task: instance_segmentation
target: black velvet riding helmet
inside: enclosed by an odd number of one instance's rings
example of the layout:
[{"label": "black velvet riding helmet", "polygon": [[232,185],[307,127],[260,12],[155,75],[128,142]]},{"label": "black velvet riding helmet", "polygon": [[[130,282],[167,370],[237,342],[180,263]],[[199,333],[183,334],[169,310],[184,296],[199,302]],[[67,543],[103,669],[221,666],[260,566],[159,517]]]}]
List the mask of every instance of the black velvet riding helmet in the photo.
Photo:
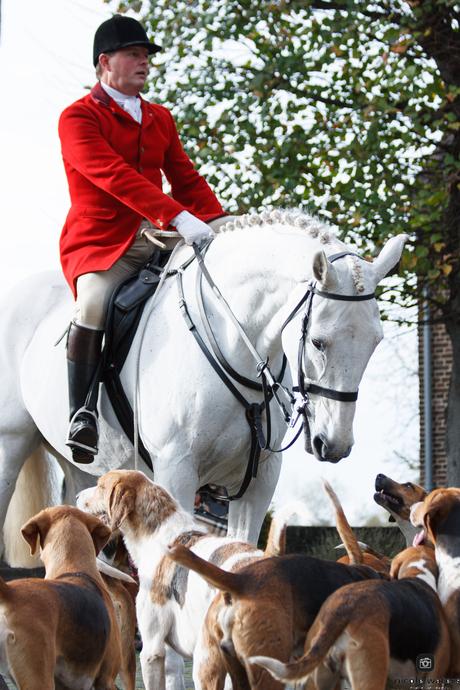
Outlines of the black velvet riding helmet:
[{"label": "black velvet riding helmet", "polygon": [[112,17],[101,24],[95,33],[93,51],[93,63],[96,68],[100,54],[130,46],[141,46],[149,49],[149,55],[154,54],[161,50],[161,47],[149,41],[148,37],[144,28],[141,23],[134,19],[123,15],[117,14]]}]

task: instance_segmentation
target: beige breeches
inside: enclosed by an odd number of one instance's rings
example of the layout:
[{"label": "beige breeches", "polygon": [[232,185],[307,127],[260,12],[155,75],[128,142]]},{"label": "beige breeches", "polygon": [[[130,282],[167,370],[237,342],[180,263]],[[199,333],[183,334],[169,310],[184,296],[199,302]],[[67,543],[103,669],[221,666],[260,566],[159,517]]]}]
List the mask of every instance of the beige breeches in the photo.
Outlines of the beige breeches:
[{"label": "beige breeches", "polygon": [[[106,317],[111,296],[117,285],[127,277],[136,273],[149,259],[158,248],[158,247],[140,233],[146,228],[157,229],[148,222],[143,220],[136,234],[135,242],[127,252],[108,270],[81,275],[77,280],[77,301],[74,319],[82,325],[99,330],[104,330]],[[217,230],[220,226],[233,219],[235,216],[227,216],[212,221],[208,223],[213,230]]]}]

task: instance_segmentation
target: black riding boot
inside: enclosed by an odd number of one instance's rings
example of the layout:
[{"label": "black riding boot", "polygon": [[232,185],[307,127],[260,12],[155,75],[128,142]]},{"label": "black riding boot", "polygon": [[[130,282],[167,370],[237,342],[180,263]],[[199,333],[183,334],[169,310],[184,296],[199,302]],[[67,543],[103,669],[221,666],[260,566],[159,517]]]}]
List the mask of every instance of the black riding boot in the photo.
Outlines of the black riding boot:
[{"label": "black riding boot", "polygon": [[73,460],[78,463],[87,464],[91,463],[98,452],[98,425],[96,412],[97,386],[95,390],[94,411],[86,408],[86,399],[100,360],[103,331],[89,328],[77,323],[72,322],[69,330],[67,350],[70,414],[70,425],[66,443],[72,450]]}]

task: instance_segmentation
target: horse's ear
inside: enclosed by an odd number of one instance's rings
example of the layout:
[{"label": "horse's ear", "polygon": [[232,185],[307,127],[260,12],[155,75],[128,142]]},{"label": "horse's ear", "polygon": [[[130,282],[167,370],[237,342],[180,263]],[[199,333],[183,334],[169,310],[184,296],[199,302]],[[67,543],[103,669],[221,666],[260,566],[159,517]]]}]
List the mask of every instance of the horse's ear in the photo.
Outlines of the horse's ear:
[{"label": "horse's ear", "polygon": [[325,254],[322,250],[315,253],[313,257],[313,277],[325,288],[330,289],[336,286],[339,282],[337,272],[332,263],[328,262]]},{"label": "horse's ear", "polygon": [[390,239],[384,246],[376,260],[372,263],[375,273],[375,285],[377,285],[389,272],[396,265],[400,258],[403,250],[404,245],[408,237],[406,234],[401,234]]}]

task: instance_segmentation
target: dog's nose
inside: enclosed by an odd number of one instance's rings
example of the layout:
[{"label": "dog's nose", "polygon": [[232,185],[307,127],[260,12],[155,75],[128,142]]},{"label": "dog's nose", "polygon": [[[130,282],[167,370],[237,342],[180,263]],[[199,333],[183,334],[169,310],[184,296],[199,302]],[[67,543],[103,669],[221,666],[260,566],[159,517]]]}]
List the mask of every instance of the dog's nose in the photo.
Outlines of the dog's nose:
[{"label": "dog's nose", "polygon": [[382,474],[384,473],[379,473],[378,475],[377,473],[376,479],[379,480],[386,479],[386,475]]}]

